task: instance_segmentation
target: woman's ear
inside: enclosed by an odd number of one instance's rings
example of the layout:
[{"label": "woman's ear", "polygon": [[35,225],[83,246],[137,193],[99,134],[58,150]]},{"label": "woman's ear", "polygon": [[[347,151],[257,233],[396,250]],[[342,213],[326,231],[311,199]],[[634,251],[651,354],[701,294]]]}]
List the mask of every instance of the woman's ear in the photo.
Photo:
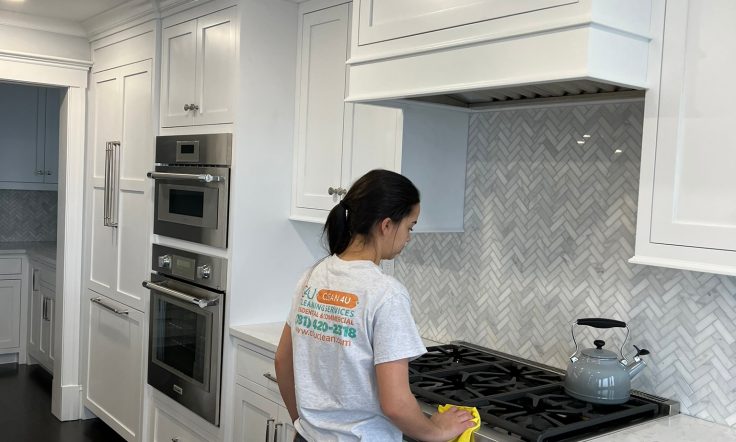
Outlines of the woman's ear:
[{"label": "woman's ear", "polygon": [[385,235],[391,232],[393,222],[390,217],[386,217],[380,222],[379,226],[379,230],[381,234]]}]

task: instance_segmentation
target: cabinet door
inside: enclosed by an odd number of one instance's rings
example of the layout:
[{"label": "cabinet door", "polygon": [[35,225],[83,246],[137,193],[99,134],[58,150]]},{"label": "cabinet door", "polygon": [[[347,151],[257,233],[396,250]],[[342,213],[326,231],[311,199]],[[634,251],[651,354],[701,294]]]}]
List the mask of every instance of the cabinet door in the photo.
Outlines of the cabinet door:
[{"label": "cabinet door", "polygon": [[[736,180],[733,166],[736,162],[736,133],[726,129],[736,120],[736,110],[732,104],[736,99],[736,89],[721,87],[728,84],[736,73],[736,62],[726,55],[736,52],[736,29],[731,25],[736,18],[736,4],[727,0],[700,2],[683,0],[667,4],[662,59],[660,96],[656,135],[656,157],[650,242],[720,250],[736,251],[736,214],[732,203]],[[728,257],[731,265],[734,257]]]},{"label": "cabinet door", "polygon": [[88,323],[87,362],[84,395],[84,405],[127,440],[137,440],[141,426],[142,391],[145,381],[143,376],[146,347],[144,341],[144,315],[139,311],[132,309],[89,290],[87,306]]},{"label": "cabinet door", "polygon": [[53,333],[54,321],[54,308],[55,294],[52,288],[42,285],[40,290],[42,301],[42,306],[40,326],[39,352],[42,356],[40,361],[48,370],[53,371],[53,365],[54,353],[53,349],[54,341]]},{"label": "cabinet door", "polygon": [[207,442],[207,440],[199,436],[177,420],[158,407],[155,407],[153,421],[153,442]]},{"label": "cabinet door", "polygon": [[230,8],[197,19],[196,40],[197,52],[196,69],[196,81],[195,104],[199,106],[197,110],[193,111],[195,116],[193,123],[197,125],[204,124],[232,123],[233,119],[232,114],[234,66],[236,58],[235,50],[236,28],[234,21],[235,8]]},{"label": "cabinet door", "polygon": [[[189,110],[188,106],[195,103],[196,53],[197,35],[197,26],[196,19],[166,28],[162,31],[163,49],[162,55],[161,92],[161,123],[163,127],[191,125],[195,112]],[[188,105],[185,111],[184,105]]]},{"label": "cabinet door", "polygon": [[474,23],[481,21],[543,9],[577,2],[579,0],[516,0],[511,2],[503,0],[447,0],[437,1],[415,0],[356,0],[359,11],[359,23],[358,44],[362,45]]},{"label": "cabinet door", "polygon": [[[145,61],[93,75],[91,132],[89,150],[92,171],[91,184],[88,188],[91,214],[91,242],[89,288],[142,311],[146,308],[146,291],[139,283],[148,276],[149,264],[144,251],[148,250],[150,231],[149,197],[152,185],[146,177],[146,173],[153,163],[153,136],[151,124],[151,61]],[[106,226],[104,222],[105,197],[117,215],[117,227]],[[106,144],[109,140],[119,142],[110,159],[109,175],[112,179],[105,180]],[[106,185],[112,189],[106,193]]]},{"label": "cabinet door", "polygon": [[278,428],[278,434],[274,442],[292,442],[294,438],[297,433],[294,427],[287,409],[283,406],[279,406],[278,419],[278,424],[280,424]]},{"label": "cabinet door", "polygon": [[0,349],[16,348],[20,346],[20,317],[21,281],[13,279],[11,280],[0,280]]},{"label": "cabinet door", "polygon": [[342,187],[346,189],[357,179],[370,170],[378,168],[401,172],[401,162],[403,127],[403,113],[402,109],[372,105],[356,104],[349,105],[346,114],[345,129],[346,127],[345,145],[343,149],[343,172],[343,178]]},{"label": "cabinet door", "polygon": [[0,182],[37,183],[43,183],[43,169],[37,167],[38,159],[37,144],[39,111],[43,117],[43,108],[39,109],[39,94],[40,88],[6,83],[0,83],[0,144],[2,148],[0,152]]},{"label": "cabinet door", "polygon": [[44,183],[58,183],[58,167],[59,145],[59,126],[60,104],[60,90],[55,88],[46,88],[45,115],[45,130],[43,156],[44,165],[42,169],[45,173],[44,178]]},{"label": "cabinet door", "polygon": [[348,52],[349,4],[342,4],[337,6],[305,14],[302,21],[299,66],[299,79],[296,154],[295,189],[295,204],[296,208],[330,210],[338,200],[338,195],[329,195],[328,188],[338,188],[342,181],[343,124],[345,106],[344,102],[346,78],[345,62]]},{"label": "cabinet door", "polygon": [[33,269],[33,273],[31,297],[29,305],[29,313],[28,346],[27,351],[36,361],[40,362],[43,357],[40,349],[41,335],[41,329],[44,311],[44,301],[37,277],[38,269]]},{"label": "cabinet door", "polygon": [[236,412],[234,434],[236,442],[260,442],[273,440],[275,427],[279,414],[279,405],[240,385],[236,385],[235,398],[236,402],[235,406]]}]

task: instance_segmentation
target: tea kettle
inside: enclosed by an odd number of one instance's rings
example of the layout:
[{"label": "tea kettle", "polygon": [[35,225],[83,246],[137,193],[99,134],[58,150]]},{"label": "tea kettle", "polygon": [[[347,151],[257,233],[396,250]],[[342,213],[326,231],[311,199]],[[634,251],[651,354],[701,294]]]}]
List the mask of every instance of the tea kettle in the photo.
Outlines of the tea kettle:
[{"label": "tea kettle", "polygon": [[[599,404],[621,404],[627,402],[630,396],[630,381],[642,371],[646,364],[639,356],[650,354],[648,350],[638,348],[635,344],[636,354],[631,365],[623,356],[623,347],[629,335],[629,329],[625,322],[602,318],[585,318],[576,320],[571,327],[571,331],[576,350],[571,357],[568,365],[564,384],[566,393],[575,398],[588,402]],[[575,324],[599,328],[610,328],[619,327],[627,329],[626,337],[621,347],[621,356],[611,351],[603,349],[605,342],[599,339],[594,340],[595,348],[586,348],[578,351],[578,345],[575,339],[574,328]]]}]

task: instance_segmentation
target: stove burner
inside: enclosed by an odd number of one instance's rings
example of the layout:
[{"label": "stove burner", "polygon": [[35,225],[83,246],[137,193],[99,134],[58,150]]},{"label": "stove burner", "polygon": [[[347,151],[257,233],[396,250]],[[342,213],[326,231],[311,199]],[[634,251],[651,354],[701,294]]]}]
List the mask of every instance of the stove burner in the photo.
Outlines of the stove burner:
[{"label": "stove burner", "polygon": [[622,405],[606,406],[587,403],[566,395],[562,386],[563,376],[552,371],[508,359],[502,356],[456,345],[429,347],[428,353],[410,363],[410,384],[412,392],[421,400],[433,404],[453,404],[477,407],[484,424],[502,429],[526,441],[549,442],[575,439],[583,434],[587,436],[608,431],[614,428],[640,422],[658,416],[658,404],[634,398]]}]

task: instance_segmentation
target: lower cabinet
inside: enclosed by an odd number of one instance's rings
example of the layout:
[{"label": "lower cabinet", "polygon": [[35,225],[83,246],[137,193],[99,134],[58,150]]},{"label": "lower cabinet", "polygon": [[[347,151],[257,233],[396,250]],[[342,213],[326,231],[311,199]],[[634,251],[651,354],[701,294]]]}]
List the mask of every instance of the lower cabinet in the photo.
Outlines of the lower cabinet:
[{"label": "lower cabinet", "polygon": [[86,385],[83,401],[86,407],[113,429],[127,441],[141,441],[141,414],[142,406],[146,355],[144,314],[90,290],[88,294],[87,310],[88,318]]},{"label": "lower cabinet", "polygon": [[56,292],[55,287],[55,268],[42,263],[31,260],[31,285],[28,321],[28,355],[50,372],[53,373],[54,359],[54,327]]},{"label": "lower cabinet", "polygon": [[14,349],[20,347],[21,291],[21,279],[0,279],[0,350]]},{"label": "lower cabinet", "polygon": [[236,369],[234,438],[235,442],[292,442],[296,433],[289,414],[280,397],[277,384],[274,375],[275,371],[273,366],[274,354],[268,350],[256,351],[239,345],[237,351],[237,364]]},{"label": "lower cabinet", "polygon": [[152,432],[153,433],[152,442],[208,442],[210,439],[202,437],[182,424],[175,418],[159,407],[153,408],[153,416],[152,423],[153,427]]}]

